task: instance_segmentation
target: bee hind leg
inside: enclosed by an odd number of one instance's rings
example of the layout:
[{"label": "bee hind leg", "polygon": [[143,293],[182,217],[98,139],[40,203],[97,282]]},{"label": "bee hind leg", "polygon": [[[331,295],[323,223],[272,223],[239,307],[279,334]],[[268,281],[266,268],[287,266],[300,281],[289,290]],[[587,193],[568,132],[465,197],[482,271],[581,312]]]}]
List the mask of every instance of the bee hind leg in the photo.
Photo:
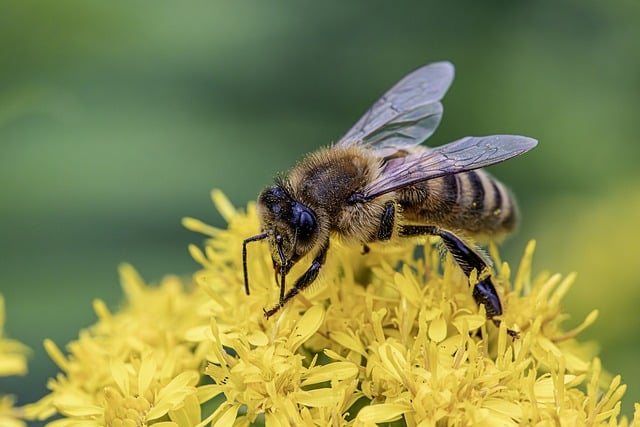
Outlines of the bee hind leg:
[{"label": "bee hind leg", "polygon": [[[478,273],[478,281],[473,290],[473,295],[474,299],[478,305],[483,304],[485,307],[487,318],[493,321],[498,327],[501,320],[494,318],[503,314],[501,302],[491,278],[489,266],[475,251],[454,234],[446,230],[433,226],[408,225],[400,227],[400,236],[407,237],[423,235],[434,235],[440,237],[448,250],[468,278],[475,269]],[[508,334],[513,337],[517,337],[517,332],[508,330]]]}]

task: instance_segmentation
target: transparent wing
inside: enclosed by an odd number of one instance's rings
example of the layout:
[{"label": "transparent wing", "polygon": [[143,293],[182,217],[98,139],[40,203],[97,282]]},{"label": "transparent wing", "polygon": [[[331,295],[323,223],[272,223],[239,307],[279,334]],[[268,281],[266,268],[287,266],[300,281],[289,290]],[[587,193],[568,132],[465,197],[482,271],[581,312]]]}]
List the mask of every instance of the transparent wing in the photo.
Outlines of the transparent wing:
[{"label": "transparent wing", "polygon": [[335,145],[365,144],[375,148],[415,146],[421,143],[429,137],[436,129],[440,121],[443,109],[440,101],[453,81],[454,73],[453,65],[448,62],[437,62],[419,68],[406,76],[384,94]]},{"label": "transparent wing", "polygon": [[403,157],[390,158],[384,165],[380,176],[364,188],[364,196],[367,201],[383,194],[420,182],[435,178],[480,168],[501,162],[529,151],[537,145],[537,140],[528,137],[512,135],[494,135],[482,137],[466,137],[437,148],[420,150],[411,153]]}]

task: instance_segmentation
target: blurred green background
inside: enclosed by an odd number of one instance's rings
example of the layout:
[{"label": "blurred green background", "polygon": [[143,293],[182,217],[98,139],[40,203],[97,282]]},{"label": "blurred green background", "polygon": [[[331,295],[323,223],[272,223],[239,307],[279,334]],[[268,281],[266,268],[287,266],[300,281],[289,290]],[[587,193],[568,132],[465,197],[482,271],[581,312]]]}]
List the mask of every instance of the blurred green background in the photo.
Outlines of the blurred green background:
[{"label": "blurred green background", "polygon": [[503,246],[503,258],[515,264],[530,238],[539,240],[534,269],[565,273],[578,270],[578,280],[566,299],[570,327],[580,322],[591,309],[599,307],[601,317],[582,337],[599,341],[604,366],[629,385],[624,407],[626,414],[640,398],[639,280],[635,269],[639,255],[640,183],[638,129],[640,106],[640,2],[634,0],[605,2],[592,0],[519,2],[505,1],[337,2],[122,2],[1,0],[0,9],[0,289],[7,303],[6,334],[27,343],[33,350],[28,377],[0,380],[0,391],[16,393],[21,404],[43,396],[47,378],[57,372],[41,346],[47,336],[62,345],[76,337],[79,329],[95,322],[91,301],[100,297],[115,309],[121,297],[116,268],[121,261],[131,262],[151,282],[170,272],[187,276],[197,268],[186,251],[187,244],[203,239],[181,228],[180,219],[189,215],[220,226],[224,224],[210,203],[209,189],[220,188],[239,206],[244,206],[280,171],[285,171],[303,154],[338,139],[384,90],[408,72],[427,62],[446,59],[456,64],[457,77],[445,100],[445,118],[429,144],[437,145],[468,135],[515,133],[539,138],[540,146],[529,154],[490,169],[517,193],[524,219],[519,233]]}]

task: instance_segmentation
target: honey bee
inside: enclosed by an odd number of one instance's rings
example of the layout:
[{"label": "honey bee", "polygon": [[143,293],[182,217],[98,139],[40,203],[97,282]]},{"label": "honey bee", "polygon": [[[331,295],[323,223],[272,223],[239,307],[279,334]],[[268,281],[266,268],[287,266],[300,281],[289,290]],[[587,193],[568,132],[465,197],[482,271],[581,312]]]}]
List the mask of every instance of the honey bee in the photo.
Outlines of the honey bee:
[{"label": "honey bee", "polygon": [[[533,138],[513,135],[499,135],[463,138],[436,148],[419,145],[433,134],[441,119],[443,108],[440,102],[453,80],[454,68],[450,62],[437,62],[420,67],[406,76],[384,94],[336,144],[305,156],[285,177],[276,178],[274,185],[262,191],[256,202],[262,232],[244,240],[242,252],[245,290],[249,294],[247,266],[247,243],[266,239],[269,243],[275,275],[280,287],[279,302],[264,313],[267,318],[273,315],[295,296],[315,281],[326,259],[332,236],[339,236],[345,241],[362,245],[406,237],[430,235],[439,237],[467,277],[476,269],[478,281],[472,293],[477,304],[484,304],[487,317],[499,325],[502,306],[492,280],[489,263],[458,234],[482,240],[500,238],[515,228],[518,214],[514,199],[505,186],[480,168],[501,162],[531,150],[538,143]],[[308,255],[311,260],[309,266],[287,292],[285,279],[292,266]]]}]

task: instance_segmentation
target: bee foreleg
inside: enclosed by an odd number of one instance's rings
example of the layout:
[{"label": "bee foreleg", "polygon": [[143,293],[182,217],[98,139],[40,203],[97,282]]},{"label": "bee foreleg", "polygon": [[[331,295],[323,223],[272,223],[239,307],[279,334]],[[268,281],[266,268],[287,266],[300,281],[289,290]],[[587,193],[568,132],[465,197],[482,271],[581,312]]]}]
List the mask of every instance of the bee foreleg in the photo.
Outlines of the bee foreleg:
[{"label": "bee foreleg", "polygon": [[[448,250],[461,268],[468,278],[475,269],[477,272],[479,281],[476,284],[473,290],[473,297],[478,305],[484,304],[487,318],[493,321],[496,325],[500,325],[500,320],[494,318],[503,314],[500,299],[492,282],[489,267],[485,261],[470,247],[454,234],[446,230],[433,226],[408,225],[400,227],[400,235],[404,237],[423,235],[434,235],[440,237]],[[517,333],[513,331],[507,331],[512,336],[517,336]]]},{"label": "bee foreleg", "polygon": [[317,277],[321,267],[325,264],[326,256],[329,247],[328,242],[322,248],[313,260],[310,267],[298,278],[293,286],[286,294],[282,295],[279,301],[275,306],[268,310],[265,310],[264,314],[267,319],[280,310],[285,304],[303,290],[313,283]]}]

